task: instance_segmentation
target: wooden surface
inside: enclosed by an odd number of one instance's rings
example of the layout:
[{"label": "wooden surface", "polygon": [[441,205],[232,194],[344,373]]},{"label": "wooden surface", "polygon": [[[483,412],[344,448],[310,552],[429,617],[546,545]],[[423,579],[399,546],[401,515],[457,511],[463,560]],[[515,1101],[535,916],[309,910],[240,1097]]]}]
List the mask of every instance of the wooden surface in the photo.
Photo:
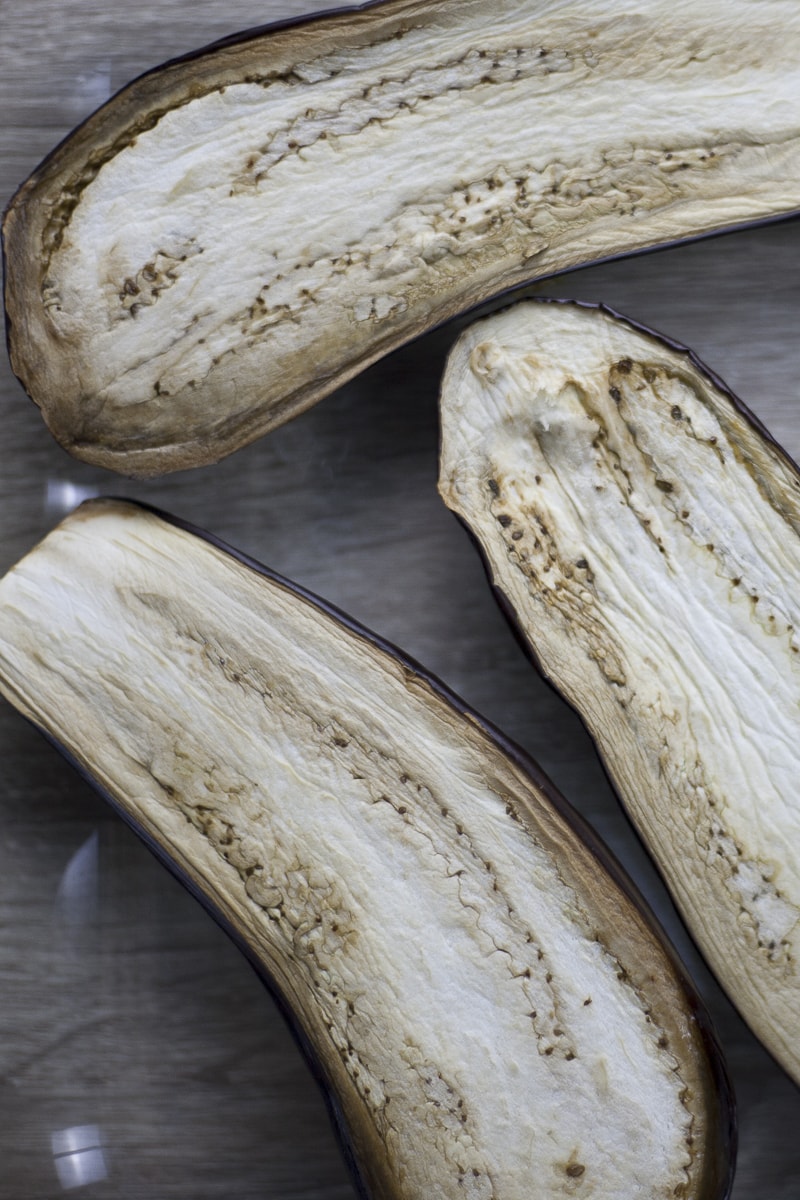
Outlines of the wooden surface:
[{"label": "wooden surface", "polygon": [[[227,939],[52,749],[5,705],[0,715],[0,1111],[0,1199],[45,1200],[93,1173],[106,1176],[70,1189],[76,1196],[339,1200],[354,1196],[316,1087],[266,991]],[[637,878],[695,976],[717,1023],[738,1096],[741,1142],[735,1200],[796,1200],[800,1193],[800,1093],[746,1031],[704,969],[619,809],[579,722],[536,676],[495,607],[474,548],[436,497],[437,387],[445,354],[457,330],[451,325],[393,355],[297,421],[213,468],[137,485],[72,461],[52,441],[4,361],[1,368],[0,570],[14,562],[83,495],[103,493],[137,496],[196,522],[334,602],[415,656],[536,756],[567,796],[586,814]],[[792,454],[800,457],[798,223],[791,222],[578,272],[533,291],[601,300],[689,345],[741,395]],[[108,0],[34,0],[25,6],[0,0],[0,193],[3,202],[56,141],[115,88],[147,67],[247,25],[314,10],[313,0],[231,0],[223,6],[204,0],[118,5]]]}]

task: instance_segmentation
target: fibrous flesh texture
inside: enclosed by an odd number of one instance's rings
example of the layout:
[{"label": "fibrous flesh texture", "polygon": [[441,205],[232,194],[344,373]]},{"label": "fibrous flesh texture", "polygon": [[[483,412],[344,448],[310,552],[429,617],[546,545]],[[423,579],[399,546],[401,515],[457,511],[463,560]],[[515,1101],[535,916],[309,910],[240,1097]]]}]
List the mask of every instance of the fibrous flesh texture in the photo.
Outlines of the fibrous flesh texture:
[{"label": "fibrous flesh texture", "polygon": [[443,437],[441,489],[446,501],[467,522],[483,548],[495,586],[507,602],[543,671],[581,713],[628,809],[713,969],[756,1033],[796,1079],[800,1077],[800,816],[796,797],[800,742],[800,610],[800,478],[795,467],[727,390],[688,353],[599,309],[560,304],[527,304],[471,327],[453,351],[442,391]]},{"label": "fibrous flesh texture", "polygon": [[0,688],[18,707],[74,758],[134,825],[225,921],[272,982],[330,1090],[364,1189],[381,1200],[523,1200],[582,1196],[634,1200],[723,1197],[730,1179],[729,1108],[724,1078],[681,973],[638,905],[589,850],[544,779],[532,777],[518,756],[418,668],[286,584],[168,521],[120,502],[95,502],[75,512],[0,583]]},{"label": "fibrous flesh texture", "polygon": [[800,144],[796,97],[800,10],[793,0],[653,0],[644,7],[625,0],[496,0],[393,0],[365,11],[345,13],[243,39],[154,71],[121,92],[53,153],[16,195],[5,221],[9,338],[14,368],[62,444],[85,459],[131,474],[147,474],[214,461],[307,407],[391,348],[502,289],[581,264],[792,212],[800,208]]}]

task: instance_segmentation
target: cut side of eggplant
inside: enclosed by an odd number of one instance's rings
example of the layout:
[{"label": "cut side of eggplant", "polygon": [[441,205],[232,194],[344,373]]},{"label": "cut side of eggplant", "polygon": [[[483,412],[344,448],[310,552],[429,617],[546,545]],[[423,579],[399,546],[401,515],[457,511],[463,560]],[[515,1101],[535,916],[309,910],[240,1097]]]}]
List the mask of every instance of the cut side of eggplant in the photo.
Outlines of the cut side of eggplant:
[{"label": "cut side of eggplant", "polygon": [[5,218],[6,296],[12,365],[56,437],[79,458],[130,474],[151,474],[213,462],[305,409],[383,354],[436,324],[514,285],[594,261],[785,215],[800,210],[800,124],[796,100],[800,8],[791,0],[653,0],[643,7],[626,0],[496,0],[392,0],[383,4],[236,38],[154,71],[128,86],[63,142],[20,189]]},{"label": "cut side of eggplant", "polygon": [[641,901],[536,768],[413,663],[308,595],[175,522],[123,502],[100,500],[79,508],[0,582],[0,686],[6,696],[68,754],[230,930],[270,981],[325,1083],[363,1190],[373,1198],[505,1200],[572,1197],[715,1200],[728,1194],[732,1169],[730,1096],[705,1016]]},{"label": "cut side of eggplant", "polygon": [[800,815],[796,798],[800,758],[800,477],[795,466],[729,391],[691,353],[600,308],[558,303],[522,304],[468,329],[453,351],[442,387],[443,440],[440,491],[481,545],[494,584],[545,674],[583,717],[627,809],[712,968],[756,1034],[795,1079],[800,1081]]}]

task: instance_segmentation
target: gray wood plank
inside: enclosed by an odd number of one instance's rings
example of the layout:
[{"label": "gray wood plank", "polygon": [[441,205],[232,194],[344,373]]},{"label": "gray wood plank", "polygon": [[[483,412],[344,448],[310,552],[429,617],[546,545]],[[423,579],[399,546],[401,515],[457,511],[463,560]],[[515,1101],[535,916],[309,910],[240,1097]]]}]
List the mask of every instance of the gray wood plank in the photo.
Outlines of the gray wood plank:
[{"label": "gray wood plank", "polygon": [[[37,1200],[61,1194],[51,1136],[67,1129],[96,1129],[107,1177],[85,1187],[92,1196],[340,1200],[354,1195],[313,1080],[269,997],[237,951],[89,789],[6,705],[0,712],[0,981],[0,1198]],[[72,460],[53,443],[7,366],[0,367],[0,568],[7,569],[82,495],[100,492],[137,496],[206,527],[339,605],[421,660],[537,757],[562,790],[589,817],[633,873],[682,952],[714,1013],[740,1099],[741,1152],[734,1200],[795,1200],[800,1193],[800,1094],[743,1026],[704,968],[619,808],[579,721],[534,673],[494,605],[470,541],[435,496],[438,378],[456,323],[394,354],[297,421],[215,467],[148,483],[131,483]],[[689,344],[749,403],[791,452],[800,457],[799,344],[797,340],[799,223],[792,222],[577,272],[531,291],[601,300]],[[223,7],[206,0],[118,5],[109,0],[38,0],[26,6],[3,3],[0,24],[0,197],[3,203],[45,152],[110,91],[147,67],[239,28],[314,9],[313,0],[234,0]]]}]

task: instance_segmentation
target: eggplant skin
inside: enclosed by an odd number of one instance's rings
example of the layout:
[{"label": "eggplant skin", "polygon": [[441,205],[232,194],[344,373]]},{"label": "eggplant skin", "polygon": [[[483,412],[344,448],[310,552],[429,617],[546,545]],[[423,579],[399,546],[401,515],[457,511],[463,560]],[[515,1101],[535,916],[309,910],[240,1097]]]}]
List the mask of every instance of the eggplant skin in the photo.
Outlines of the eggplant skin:
[{"label": "eggplant skin", "polygon": [[634,8],[628,0],[497,0],[394,0],[233,39],[144,75],[113,98],[52,153],[11,201],[4,224],[8,337],[12,366],[60,443],[81,458],[124,473],[146,475],[213,462],[300,412],[393,348],[448,318],[516,285],[594,261],[789,215],[800,209],[800,147],[795,85],[800,49],[800,8],[791,0],[659,0]]},{"label": "eggplant skin", "polygon": [[797,1031],[800,1026],[800,820],[795,799],[798,764],[800,520],[798,468],[751,413],[692,352],[599,305],[532,301],[473,325],[453,348],[442,385],[441,494],[476,537],[494,588],[541,672],[583,717],[616,788],[711,968],[757,1036],[794,1079],[800,1083]]},{"label": "eggplant skin", "polygon": [[376,1200],[530,1200],[582,1196],[717,1200],[730,1194],[734,1148],[733,1102],[709,1022],[676,958],[636,891],[535,766],[415,663],[310,596],[181,523],[128,503],[100,500],[80,507],[0,582],[0,690],[68,755],[229,930],[270,983],[324,1083],[361,1190]]}]

